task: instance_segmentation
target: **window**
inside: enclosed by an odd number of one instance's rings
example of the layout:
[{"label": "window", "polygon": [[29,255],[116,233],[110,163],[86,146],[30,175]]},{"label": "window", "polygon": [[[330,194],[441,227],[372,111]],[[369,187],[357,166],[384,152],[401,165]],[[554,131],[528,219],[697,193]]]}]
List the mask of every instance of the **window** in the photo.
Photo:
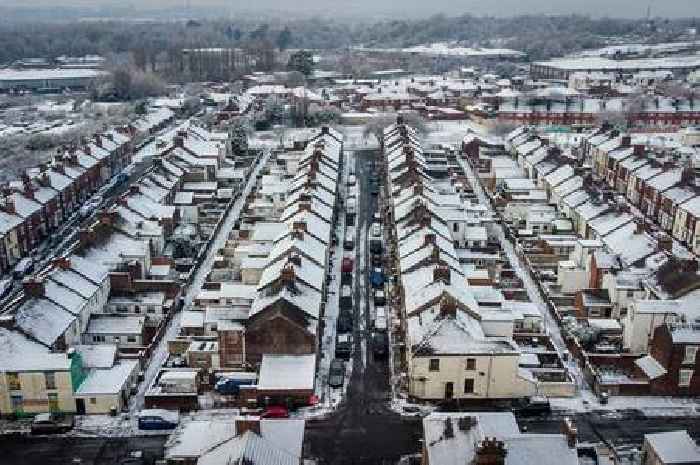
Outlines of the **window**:
[{"label": "window", "polygon": [[680,370],[679,373],[679,386],[688,386],[690,385],[690,381],[693,373],[693,370]]},{"label": "window", "polygon": [[686,364],[694,364],[698,350],[698,346],[686,346],[685,349],[685,357],[683,363]]},{"label": "window", "polygon": [[156,313],[156,307],[154,306],[150,306],[150,304],[147,308],[147,313],[151,313],[152,314]]},{"label": "window", "polygon": [[7,372],[6,375],[7,379],[8,387],[11,390],[21,390],[21,387],[19,375],[17,372]]},{"label": "window", "polygon": [[97,403],[97,399],[94,397],[93,397],[89,398],[89,400],[90,404],[95,405]]},{"label": "window", "polygon": [[136,314],[140,314],[141,312],[140,306],[136,305],[135,307],[134,305],[134,311]]},{"label": "window", "polygon": [[438,359],[430,359],[429,364],[429,371],[439,371],[440,367],[440,360]]},{"label": "window", "polygon": [[55,372],[45,372],[44,374],[45,378],[46,390],[51,390],[56,389]]},{"label": "window", "polygon": [[458,232],[459,230],[459,224],[455,222],[453,225],[453,230],[454,232]]},{"label": "window", "polygon": [[474,393],[474,379],[470,378],[466,378],[464,381],[464,393],[466,394],[470,394]]},{"label": "window", "polygon": [[477,370],[476,369],[476,359],[470,358],[469,357],[466,361],[466,370],[471,371]]},{"label": "window", "polygon": [[634,297],[634,290],[628,290],[627,293],[627,297],[630,298]]},{"label": "window", "polygon": [[105,340],[104,336],[100,335],[93,335],[92,338],[93,342],[104,342]]},{"label": "window", "polygon": [[136,341],[136,337],[134,336],[128,336],[127,339],[127,341],[131,343],[135,343]]}]

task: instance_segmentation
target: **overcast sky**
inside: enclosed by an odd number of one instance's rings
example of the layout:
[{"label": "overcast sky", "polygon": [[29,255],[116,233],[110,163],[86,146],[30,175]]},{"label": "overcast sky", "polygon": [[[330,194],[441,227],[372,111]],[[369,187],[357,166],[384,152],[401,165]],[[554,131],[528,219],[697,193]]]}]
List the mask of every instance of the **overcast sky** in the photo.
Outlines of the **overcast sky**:
[{"label": "overcast sky", "polygon": [[421,16],[439,13],[454,14],[471,13],[477,15],[495,15],[504,16],[520,14],[555,14],[578,13],[594,16],[637,17],[646,17],[647,7],[651,5],[652,16],[674,17],[693,16],[700,16],[700,0],[0,0],[0,5],[15,5],[26,6],[37,5],[96,6],[100,5],[119,6],[130,4],[137,9],[141,7],[169,7],[178,10],[188,3],[193,10],[202,5],[216,5],[229,12],[243,9],[248,10],[276,10],[320,13],[342,16],[345,10],[354,16],[360,13],[387,15],[393,13],[400,16]]}]

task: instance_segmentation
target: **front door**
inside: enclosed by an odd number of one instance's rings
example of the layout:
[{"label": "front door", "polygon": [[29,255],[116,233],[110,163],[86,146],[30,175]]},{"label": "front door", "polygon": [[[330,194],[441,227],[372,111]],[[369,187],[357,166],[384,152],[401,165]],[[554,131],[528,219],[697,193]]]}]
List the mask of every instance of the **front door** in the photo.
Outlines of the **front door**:
[{"label": "front door", "polygon": [[447,401],[453,398],[454,387],[454,383],[452,382],[449,382],[445,383],[445,390],[444,397]]},{"label": "front door", "polygon": [[23,412],[23,399],[21,395],[12,395],[11,398],[11,407],[12,411],[16,414],[20,414],[20,416]]},{"label": "front door", "polygon": [[76,401],[76,410],[77,414],[82,415],[86,414],[85,413],[85,400],[81,398],[77,398]]},{"label": "front door", "polygon": [[48,403],[49,411],[52,412],[58,412],[59,410],[58,395],[54,393],[50,393],[52,394],[48,394]]}]

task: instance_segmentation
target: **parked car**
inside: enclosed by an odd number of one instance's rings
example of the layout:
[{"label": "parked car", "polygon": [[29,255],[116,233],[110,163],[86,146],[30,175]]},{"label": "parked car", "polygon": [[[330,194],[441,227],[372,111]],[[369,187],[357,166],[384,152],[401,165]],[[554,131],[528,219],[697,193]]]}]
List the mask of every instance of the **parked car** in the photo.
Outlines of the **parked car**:
[{"label": "parked car", "polygon": [[257,381],[257,374],[249,372],[242,372],[238,373],[230,373],[223,376],[215,383],[215,390],[221,394],[228,395],[239,395],[241,386],[247,386],[254,385]]},{"label": "parked car", "polygon": [[59,413],[43,413],[35,416],[31,425],[31,434],[61,434],[70,431],[74,426],[74,417],[71,415],[67,415]]},{"label": "parked car", "polygon": [[387,330],[387,321],[385,307],[381,306],[375,306],[375,315],[374,326],[375,330],[382,332]]},{"label": "parked car", "polygon": [[531,416],[546,415],[551,413],[551,407],[549,401],[546,397],[532,397],[528,399],[520,399],[515,401],[513,409],[515,414],[522,416]]},{"label": "parked car", "polygon": [[347,185],[350,186],[354,186],[356,183],[356,176],[354,175],[349,175],[347,181]]},{"label": "parked car", "polygon": [[345,256],[342,260],[341,265],[341,272],[344,273],[352,273],[354,266],[354,262],[353,258],[349,256]]},{"label": "parked car", "polygon": [[334,387],[342,387],[344,383],[345,375],[345,361],[337,358],[331,361],[329,373],[329,386]]},{"label": "parked car", "polygon": [[338,333],[345,333],[352,332],[354,324],[353,317],[349,311],[345,311],[341,310],[337,319],[336,328]]},{"label": "parked car", "polygon": [[377,306],[383,306],[387,303],[386,302],[385,294],[383,289],[379,289],[374,291],[374,304]]},{"label": "parked car", "polygon": [[388,335],[384,332],[374,332],[372,339],[372,346],[373,352],[375,357],[385,357],[388,352]]},{"label": "parked car", "polygon": [[370,242],[370,250],[372,254],[381,254],[383,251],[383,244],[381,239],[371,239]]},{"label": "parked car", "polygon": [[344,250],[349,251],[354,250],[355,231],[354,227],[348,227],[346,231],[345,237],[343,245]]},{"label": "parked car", "polygon": [[372,286],[375,289],[383,287],[385,282],[385,277],[383,271],[381,267],[375,267],[371,273],[369,279]]},{"label": "parked car", "polygon": [[160,409],[147,409],[140,412],[138,416],[138,428],[141,430],[166,430],[175,429],[179,423],[179,413],[175,411]]},{"label": "parked car", "polygon": [[0,298],[2,298],[9,294],[13,286],[13,279],[8,277],[0,281]]},{"label": "parked car", "polygon": [[261,416],[263,418],[268,418],[273,419],[275,418],[280,419],[289,418],[289,412],[287,408],[283,406],[278,406],[274,405],[272,406],[268,406],[264,411]]},{"label": "parked car", "polygon": [[341,289],[340,304],[340,310],[351,310],[353,306],[353,291],[351,285],[342,285]]},{"label": "parked car", "polygon": [[371,229],[371,235],[374,237],[380,237],[381,235],[381,228],[380,224],[375,222],[375,223],[372,224]]},{"label": "parked car", "polygon": [[335,352],[335,357],[341,359],[346,360],[350,360],[352,354],[353,346],[353,341],[352,334],[348,333],[349,334],[338,334],[337,336]]},{"label": "parked car", "polygon": [[31,257],[25,257],[18,262],[15,266],[13,270],[13,275],[14,279],[21,279],[27,274],[32,272],[34,268],[34,259]]},{"label": "parked car", "polygon": [[381,253],[377,254],[372,254],[371,257],[371,263],[373,267],[382,267],[383,265],[383,257]]},{"label": "parked car", "polygon": [[376,224],[377,223],[381,224],[381,213],[378,211],[376,211],[373,216],[373,220]]}]

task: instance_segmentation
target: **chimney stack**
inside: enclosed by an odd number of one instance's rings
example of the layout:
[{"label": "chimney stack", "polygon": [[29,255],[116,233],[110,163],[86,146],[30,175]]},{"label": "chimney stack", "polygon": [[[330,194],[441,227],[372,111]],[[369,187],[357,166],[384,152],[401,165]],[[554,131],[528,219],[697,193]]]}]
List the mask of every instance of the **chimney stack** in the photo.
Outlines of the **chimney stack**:
[{"label": "chimney stack", "polygon": [[504,465],[507,452],[505,445],[502,441],[498,441],[495,437],[490,439],[487,436],[480,444],[477,448],[475,454],[474,465]]},{"label": "chimney stack", "polygon": [[292,265],[300,267],[301,265],[301,255],[295,253],[291,255],[290,255],[288,259],[289,263],[293,264]]},{"label": "chimney stack", "polygon": [[281,272],[281,280],[284,285],[289,286],[293,285],[295,281],[295,272],[293,266],[286,265]]},{"label": "chimney stack", "polygon": [[23,288],[26,295],[30,297],[43,297],[45,293],[45,287],[44,280],[41,278],[28,277],[23,280]]},{"label": "chimney stack", "polygon": [[661,232],[657,236],[657,250],[659,251],[672,252],[673,240],[670,235],[665,233]]},{"label": "chimney stack", "polygon": [[304,233],[307,232],[307,223],[304,221],[294,221],[292,225],[292,229],[295,231],[300,231]]},{"label": "chimney stack", "polygon": [[456,317],[456,307],[457,309],[456,302],[450,297],[444,297],[440,302],[440,315],[443,317]]},{"label": "chimney stack", "polygon": [[250,431],[259,435],[260,435],[260,422],[259,417],[240,417],[235,420],[236,432],[236,436],[241,436],[247,432]]},{"label": "chimney stack", "polygon": [[52,262],[54,266],[63,270],[67,270],[70,269],[71,263],[70,259],[64,256],[60,257],[54,258]]},{"label": "chimney stack", "polygon": [[15,204],[14,200],[10,197],[5,197],[0,204],[0,209],[5,212],[12,215],[16,214]]},{"label": "chimney stack", "polygon": [[636,217],[634,218],[635,226],[635,234],[641,234],[644,232],[645,228],[645,222],[643,218]]},{"label": "chimney stack", "polygon": [[646,153],[646,149],[645,145],[641,144],[637,144],[633,146],[633,155],[639,157],[644,157]]},{"label": "chimney stack", "polygon": [[429,234],[426,234],[424,237],[424,245],[435,245],[436,243],[436,238],[435,234],[431,234],[433,233]]},{"label": "chimney stack", "polygon": [[437,282],[439,281],[449,285],[450,283],[450,271],[449,267],[439,264],[441,265],[437,265],[433,271],[433,281]]},{"label": "chimney stack", "polygon": [[622,147],[630,147],[631,145],[631,137],[630,135],[626,135],[622,137],[621,142]]},{"label": "chimney stack", "polygon": [[115,209],[105,209],[98,212],[98,219],[101,224],[109,226],[113,226],[117,221],[118,213]]}]

